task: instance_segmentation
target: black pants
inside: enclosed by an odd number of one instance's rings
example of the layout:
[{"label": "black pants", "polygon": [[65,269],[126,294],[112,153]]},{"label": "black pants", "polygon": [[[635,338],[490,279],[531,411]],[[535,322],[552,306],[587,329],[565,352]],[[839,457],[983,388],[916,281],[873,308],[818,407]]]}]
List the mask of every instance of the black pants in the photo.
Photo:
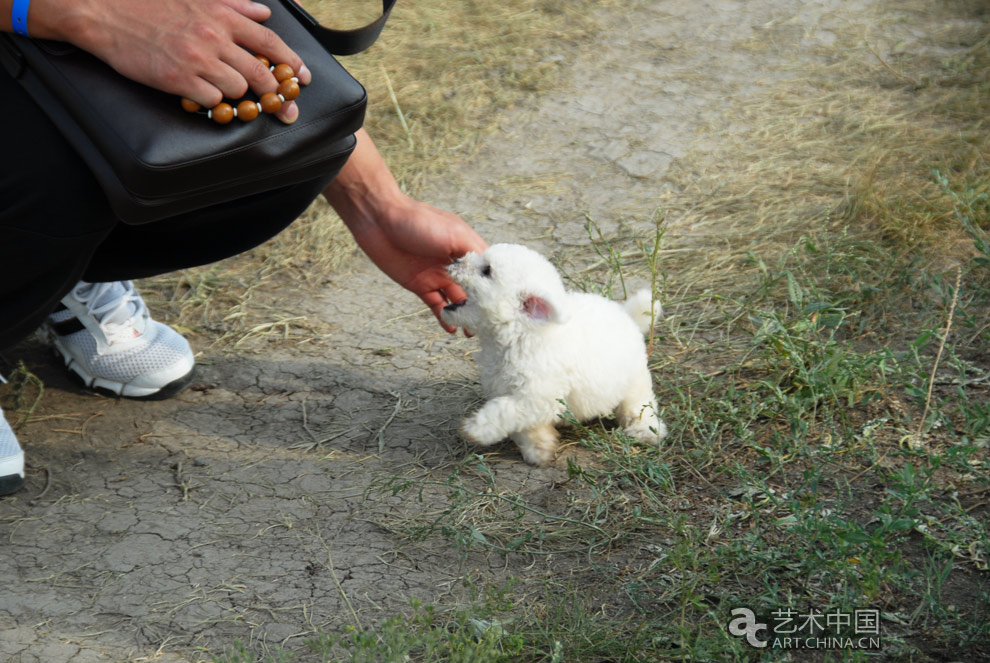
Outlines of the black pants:
[{"label": "black pants", "polygon": [[128,226],[115,217],[95,179],[49,119],[4,70],[0,68],[0,118],[0,264],[0,349],[8,347],[36,329],[62,298],[80,280],[99,282],[143,278],[183,268],[210,263],[245,251],[269,239],[294,221],[330,182],[327,178],[248,197],[242,200],[140,226]]}]

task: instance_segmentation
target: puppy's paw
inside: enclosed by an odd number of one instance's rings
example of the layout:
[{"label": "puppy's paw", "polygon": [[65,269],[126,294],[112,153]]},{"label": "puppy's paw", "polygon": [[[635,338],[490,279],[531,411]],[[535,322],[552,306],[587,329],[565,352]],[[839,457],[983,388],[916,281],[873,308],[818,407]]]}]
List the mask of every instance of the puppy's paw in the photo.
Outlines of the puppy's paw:
[{"label": "puppy's paw", "polygon": [[495,444],[502,440],[506,436],[500,435],[480,423],[476,415],[466,418],[463,422],[459,432],[460,436],[465,440],[473,444],[481,446],[490,446]]},{"label": "puppy's paw", "polygon": [[656,446],[667,436],[668,432],[666,425],[661,421],[657,421],[652,428],[645,422],[639,422],[623,429],[625,434],[639,441],[649,445]]},{"label": "puppy's paw", "polygon": [[525,462],[531,465],[539,467],[545,467],[553,463],[555,459],[555,448],[543,448],[532,446],[520,448]]},{"label": "puppy's paw", "polygon": [[658,421],[658,424],[656,428],[657,442],[658,443],[666,438],[668,434],[668,429],[663,421]]},{"label": "puppy's paw", "polygon": [[555,454],[552,449],[522,449],[523,460],[532,465],[539,467],[545,467],[553,463]]},{"label": "puppy's paw", "polygon": [[554,462],[557,449],[558,434],[552,423],[540,426],[515,433],[512,436],[527,463],[537,466],[545,466]]}]

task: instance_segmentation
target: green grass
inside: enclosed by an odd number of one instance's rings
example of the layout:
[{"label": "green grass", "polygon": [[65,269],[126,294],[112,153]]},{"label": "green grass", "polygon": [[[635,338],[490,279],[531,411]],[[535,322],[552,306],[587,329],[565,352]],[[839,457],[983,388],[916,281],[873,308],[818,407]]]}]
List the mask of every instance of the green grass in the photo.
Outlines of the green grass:
[{"label": "green grass", "polygon": [[[990,548],[985,497],[990,488],[986,372],[966,357],[989,356],[988,311],[980,306],[990,289],[984,250],[960,268],[966,289],[953,298],[953,282],[918,269],[906,286],[903,272],[883,263],[902,258],[841,232],[802,239],[730,300],[708,321],[733,341],[721,343],[718,358],[735,357],[717,370],[695,360],[709,345],[703,338],[685,338],[686,326],[676,312],[659,331],[658,348],[681,347],[689,359],[673,361],[659,349],[655,357],[660,397],[672,433],[661,449],[639,447],[606,422],[575,426],[565,438],[578,447],[567,463],[569,479],[538,505],[497,478],[485,456],[470,457],[445,476],[423,473],[384,477],[369,493],[369,509],[381,497],[405,498],[401,510],[393,503],[379,522],[403,541],[443,540],[465,554],[498,554],[560,569],[541,580],[519,576],[513,584],[463,605],[416,606],[373,627],[348,629],[312,639],[302,661],[728,661],[779,660],[780,652],[761,653],[726,632],[732,607],[746,606],[763,615],[782,609],[836,613],[871,607],[882,614],[882,660],[939,660],[940,652],[952,652],[960,660],[983,660],[990,649],[990,588],[986,576]],[[877,348],[867,331],[897,308],[885,297],[919,301],[911,311],[899,310],[904,339]],[[876,652],[817,652],[821,661],[875,660]],[[973,332],[940,338],[953,299],[956,324]],[[940,347],[943,358],[923,421],[933,363]],[[870,289],[848,287],[863,274],[875,275]]]},{"label": "green grass", "polygon": [[[472,456],[444,476],[427,473],[384,476],[369,494],[369,509],[381,497],[404,498],[378,521],[401,541],[442,541],[466,555],[501,555],[559,570],[540,579],[519,576],[495,601],[476,598],[467,604],[416,606],[373,627],[346,629],[312,638],[297,660],[361,662],[440,661],[544,662],[777,661],[783,652],[760,652],[727,633],[732,607],[746,606],[763,616],[782,609],[836,613],[871,607],[881,613],[882,652],[819,651],[811,661],[905,660],[986,660],[990,647],[990,543],[986,501],[990,488],[990,392],[986,360],[990,355],[990,258],[982,229],[990,220],[970,196],[960,195],[951,209],[972,236],[973,252],[955,274],[934,272],[893,245],[842,230],[807,235],[774,259],[751,255],[754,276],[728,297],[699,296],[676,303],[657,335],[653,362],[665,419],[673,432],[660,449],[642,448],[605,422],[576,425],[565,437],[577,450],[567,461],[568,479],[539,504],[498,479],[484,456]],[[234,650],[216,661],[296,660],[285,651],[257,660],[246,650]],[[701,323],[690,318],[690,308],[717,301]],[[607,263],[624,268],[618,246],[602,250]],[[597,288],[623,288],[619,274],[604,275]],[[650,269],[648,254],[630,269]]]},{"label": "green grass", "polygon": [[[757,653],[724,632],[731,607],[743,605],[763,613],[782,608],[835,612],[874,607],[882,612],[884,652],[923,660],[938,651],[954,651],[976,659],[990,644],[987,572],[990,541],[982,498],[989,489],[986,373],[965,357],[988,356],[987,310],[981,307],[990,286],[983,250],[960,269],[966,288],[954,298],[956,325],[978,332],[941,339],[955,284],[916,268],[907,284],[902,270],[886,264],[901,257],[841,232],[802,239],[771,267],[761,263],[757,276],[736,300],[722,302],[722,319],[710,321],[732,340],[721,345],[720,359],[732,350],[735,358],[716,371],[692,360],[709,345],[703,339],[671,339],[686,332],[676,313],[661,330],[660,346],[686,348],[689,361],[656,358],[663,412],[673,433],[660,450],[641,448],[606,425],[578,425],[568,438],[591,452],[568,459],[569,481],[556,489],[564,495],[539,508],[497,481],[483,456],[471,458],[446,477],[406,476],[384,479],[375,495],[406,496],[405,519],[381,521],[398,536],[416,541],[440,537],[463,551],[553,559],[584,580],[570,588],[561,581],[546,581],[539,596],[515,611],[503,630],[519,638],[520,651],[495,660],[552,660],[554,644],[568,661],[753,660]],[[877,348],[869,330],[896,309],[904,339]],[[863,652],[831,652],[821,660],[866,660]],[[943,360],[929,401],[931,369],[940,346]],[[892,297],[919,302],[912,312],[895,308]],[[606,615],[591,619],[594,604]],[[927,400],[929,416],[920,422]]]},{"label": "green grass", "polygon": [[[990,47],[983,32],[958,38],[965,47],[946,57],[922,53],[862,66],[862,35],[840,36],[836,57],[813,77],[823,90],[820,99],[774,95],[759,133],[727,151],[712,184],[685,166],[685,193],[656,214],[654,237],[606,237],[587,219],[594,255],[566,275],[573,286],[621,298],[631,281],[652,283],[666,310],[652,340],[651,366],[670,435],[658,450],[630,442],[609,421],[573,424],[567,433],[567,478],[534,496],[493,470],[490,456],[472,456],[443,472],[420,470],[383,476],[368,492],[367,512],[400,543],[425,541],[454,547],[467,560],[485,556],[514,563],[512,581],[475,578],[456,601],[411,608],[371,626],[354,626],[318,636],[295,658],[306,661],[479,661],[591,663],[689,661],[990,661],[990,241],[990,141],[987,137]],[[752,648],[726,630],[734,609],[743,605],[764,616],[781,609],[834,613],[875,608],[881,617],[882,651],[779,652]],[[896,8],[907,14],[941,11],[929,2],[906,2]],[[242,647],[215,659],[224,662],[263,660]],[[975,3],[957,2],[945,11],[974,11]],[[676,216],[692,234],[666,223]],[[952,41],[949,29],[931,38]]]},{"label": "green grass", "polygon": [[[511,661],[522,650],[523,640],[521,636],[508,634],[495,614],[498,609],[488,604],[477,604],[470,610],[460,610],[446,615],[432,606],[413,601],[408,614],[386,619],[374,628],[365,629],[350,627],[338,634],[320,633],[304,642],[311,659],[326,662],[345,660],[355,663],[403,663],[413,660],[429,663],[499,663]],[[295,656],[281,649],[261,659],[240,642],[221,657],[214,657],[215,663],[280,663],[293,660]]]}]

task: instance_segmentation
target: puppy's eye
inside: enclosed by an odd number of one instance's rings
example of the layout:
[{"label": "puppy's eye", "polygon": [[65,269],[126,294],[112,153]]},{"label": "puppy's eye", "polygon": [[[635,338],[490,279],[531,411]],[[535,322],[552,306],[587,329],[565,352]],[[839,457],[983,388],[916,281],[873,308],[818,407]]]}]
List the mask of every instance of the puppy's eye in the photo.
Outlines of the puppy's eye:
[{"label": "puppy's eye", "polygon": [[492,274],[492,269],[490,265],[486,265],[481,271],[481,274],[486,277],[491,278]]}]

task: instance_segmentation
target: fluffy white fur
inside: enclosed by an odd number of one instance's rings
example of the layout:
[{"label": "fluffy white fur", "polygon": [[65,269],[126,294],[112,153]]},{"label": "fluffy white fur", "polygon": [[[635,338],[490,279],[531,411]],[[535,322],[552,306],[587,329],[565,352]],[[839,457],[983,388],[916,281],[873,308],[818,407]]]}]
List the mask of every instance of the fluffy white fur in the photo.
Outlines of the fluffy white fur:
[{"label": "fluffy white fur", "polygon": [[496,244],[481,254],[470,253],[447,268],[453,278],[469,295],[465,302],[448,306],[443,313],[444,320],[477,336],[481,341],[480,376],[486,404],[462,423],[461,435],[470,442],[488,446],[511,436],[529,464],[542,465],[554,460],[558,436],[555,426],[566,407],[581,421],[614,413],[627,435],[654,445],[668,432],[657,416],[657,406],[648,369],[644,335],[654,324],[649,290],[639,291],[623,305],[597,295],[567,291],[552,264],[537,252],[519,245]]}]

